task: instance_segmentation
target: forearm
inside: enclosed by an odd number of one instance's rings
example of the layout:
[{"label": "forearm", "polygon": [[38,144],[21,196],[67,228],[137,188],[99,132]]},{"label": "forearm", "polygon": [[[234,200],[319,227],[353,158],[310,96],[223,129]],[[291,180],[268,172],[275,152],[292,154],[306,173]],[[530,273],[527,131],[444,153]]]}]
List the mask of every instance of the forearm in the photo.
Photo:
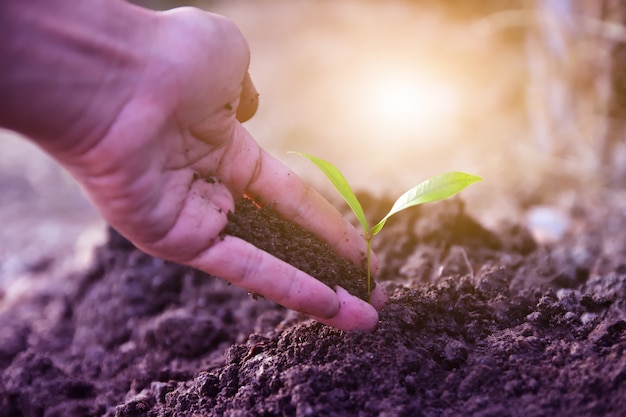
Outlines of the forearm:
[{"label": "forearm", "polygon": [[[90,147],[91,138],[101,137],[108,128],[120,107],[132,92],[127,88],[140,75],[148,53],[145,49],[153,29],[153,14],[119,0],[3,0],[0,4],[0,117],[0,126],[26,135],[55,156],[60,156],[70,146],[74,152],[81,152],[75,146],[78,141],[86,148]],[[97,114],[97,109],[108,108],[108,112]]]}]

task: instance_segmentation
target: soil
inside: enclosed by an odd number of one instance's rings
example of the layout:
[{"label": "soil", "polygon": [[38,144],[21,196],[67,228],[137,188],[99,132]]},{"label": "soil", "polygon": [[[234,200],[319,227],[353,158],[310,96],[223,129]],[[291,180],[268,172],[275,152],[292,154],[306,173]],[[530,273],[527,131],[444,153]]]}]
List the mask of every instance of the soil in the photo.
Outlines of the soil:
[{"label": "soil", "polygon": [[[377,279],[391,296],[375,332],[344,332],[329,328],[202,273],[150,257],[111,230],[107,243],[99,248],[91,268],[31,294],[0,313],[0,417],[37,416],[485,416],[626,416],[626,215],[626,201],[615,196],[588,203],[579,201],[562,207],[568,228],[557,241],[534,240],[521,221],[489,230],[467,212],[459,199],[428,205],[408,211],[391,220],[375,245],[381,267]],[[374,218],[389,204],[361,197]],[[293,229],[285,227],[286,236],[264,236],[268,241],[289,237]],[[307,262],[299,254],[292,262]]]},{"label": "soil", "polygon": [[[229,214],[229,222],[223,233],[244,239],[259,248],[294,266],[323,282],[333,289],[338,284],[348,291],[364,300],[368,300],[367,275],[367,269],[365,265],[358,266],[337,255],[330,245],[320,239],[312,233],[307,231],[293,223],[283,220],[270,205],[259,206],[247,197],[236,202],[235,211]],[[268,236],[280,236],[286,238],[274,239],[268,239]]]}]

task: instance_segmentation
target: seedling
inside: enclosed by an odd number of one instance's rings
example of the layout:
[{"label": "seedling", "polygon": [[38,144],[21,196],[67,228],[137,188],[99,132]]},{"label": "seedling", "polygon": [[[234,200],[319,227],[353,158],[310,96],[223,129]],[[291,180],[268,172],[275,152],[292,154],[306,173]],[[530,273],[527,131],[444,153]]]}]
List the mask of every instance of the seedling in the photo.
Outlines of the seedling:
[{"label": "seedling", "polygon": [[408,190],[397,199],[388,213],[374,226],[370,227],[360,203],[342,173],[334,165],[327,161],[302,152],[289,152],[303,156],[315,164],[326,176],[346,202],[364,229],[363,236],[366,242],[366,254],[368,298],[371,294],[371,239],[380,232],[389,218],[399,212],[416,205],[443,200],[455,195],[471,184],[482,180],[482,178],[474,175],[461,172],[450,172],[432,177]]}]

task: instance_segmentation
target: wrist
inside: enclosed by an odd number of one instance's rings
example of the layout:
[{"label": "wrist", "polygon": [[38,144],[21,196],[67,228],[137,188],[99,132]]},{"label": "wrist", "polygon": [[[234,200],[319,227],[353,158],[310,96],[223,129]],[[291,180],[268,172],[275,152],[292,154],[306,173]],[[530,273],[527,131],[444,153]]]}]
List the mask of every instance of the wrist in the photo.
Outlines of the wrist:
[{"label": "wrist", "polygon": [[155,14],[122,1],[112,0],[4,0],[0,9],[0,53],[3,57],[0,67],[0,126],[22,133],[37,142],[56,157],[60,157],[68,149],[80,152],[76,147],[78,140],[83,147],[89,147],[99,136],[103,135],[126,100],[146,64]]}]

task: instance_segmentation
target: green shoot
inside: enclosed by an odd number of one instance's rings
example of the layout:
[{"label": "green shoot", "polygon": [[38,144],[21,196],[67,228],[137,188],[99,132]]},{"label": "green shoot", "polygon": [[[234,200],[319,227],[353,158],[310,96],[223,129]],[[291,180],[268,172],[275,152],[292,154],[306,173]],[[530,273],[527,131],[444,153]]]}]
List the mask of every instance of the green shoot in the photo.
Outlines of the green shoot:
[{"label": "green shoot", "polygon": [[382,230],[387,220],[392,216],[410,207],[422,204],[446,199],[455,195],[471,184],[483,180],[480,177],[462,172],[450,172],[432,177],[408,190],[397,199],[388,213],[377,223],[371,228],[368,222],[361,205],[342,173],[334,165],[327,161],[302,152],[290,152],[305,157],[315,164],[326,176],[346,202],[364,229],[364,238],[366,242],[366,255],[368,295],[371,294],[371,260],[370,255],[372,238]]}]

